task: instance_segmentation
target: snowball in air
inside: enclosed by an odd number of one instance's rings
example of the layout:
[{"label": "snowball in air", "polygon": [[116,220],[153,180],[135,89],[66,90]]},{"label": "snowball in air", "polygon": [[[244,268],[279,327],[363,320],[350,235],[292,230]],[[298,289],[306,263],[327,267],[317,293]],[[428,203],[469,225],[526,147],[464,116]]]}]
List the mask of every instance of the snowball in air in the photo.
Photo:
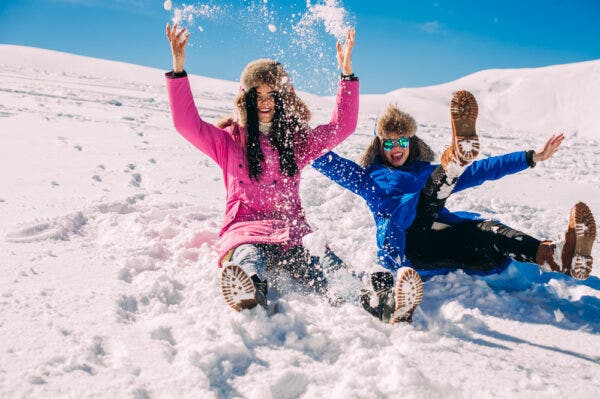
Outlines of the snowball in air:
[{"label": "snowball in air", "polygon": [[277,29],[275,25],[271,24],[270,25],[269,23],[268,28],[270,32],[275,32]]},{"label": "snowball in air", "polygon": [[163,5],[164,9],[168,11],[172,9],[172,1],[170,0],[165,0]]}]

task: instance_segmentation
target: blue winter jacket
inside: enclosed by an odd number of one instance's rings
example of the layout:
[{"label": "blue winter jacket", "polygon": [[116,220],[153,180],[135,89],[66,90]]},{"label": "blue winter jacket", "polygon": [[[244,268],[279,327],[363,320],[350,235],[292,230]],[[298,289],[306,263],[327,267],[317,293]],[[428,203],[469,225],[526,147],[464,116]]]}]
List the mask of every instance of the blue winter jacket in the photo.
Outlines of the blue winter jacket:
[{"label": "blue winter jacket", "polygon": [[[312,163],[314,168],[343,187],[361,196],[366,202],[373,215],[377,229],[378,260],[381,265],[391,271],[410,264],[404,255],[405,245],[405,231],[414,221],[420,192],[430,175],[439,165],[417,160],[398,168],[393,168],[383,164],[378,156],[372,165],[365,168],[332,152],[328,152]],[[453,192],[457,192],[472,187],[480,185],[488,180],[495,180],[507,175],[519,172],[528,168],[525,150],[476,161],[467,167],[458,180]],[[452,225],[473,217],[465,216],[461,213],[452,213],[444,208],[437,218],[438,222]],[[426,271],[426,274],[439,274],[445,271]]]}]

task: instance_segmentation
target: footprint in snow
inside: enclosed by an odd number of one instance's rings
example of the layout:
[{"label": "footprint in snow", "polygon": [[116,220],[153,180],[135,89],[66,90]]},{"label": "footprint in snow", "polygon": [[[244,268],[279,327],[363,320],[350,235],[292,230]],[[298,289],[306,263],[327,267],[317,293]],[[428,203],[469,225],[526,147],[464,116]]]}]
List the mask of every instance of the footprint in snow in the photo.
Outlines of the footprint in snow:
[{"label": "footprint in snow", "polygon": [[49,377],[62,376],[66,373],[71,373],[77,371],[82,371],[91,376],[97,375],[97,366],[106,367],[104,359],[107,354],[104,347],[104,339],[98,336],[94,336],[90,343],[77,347],[70,348],[70,353],[57,355],[48,360],[43,364],[37,367],[35,371],[28,379],[30,384],[35,385],[41,385],[46,384]]},{"label": "footprint in snow", "polygon": [[117,316],[119,317],[119,321],[126,322],[131,322],[136,320],[136,315],[138,311],[138,304],[137,299],[133,296],[129,296],[123,295],[116,301],[117,309]]},{"label": "footprint in snow", "polygon": [[129,185],[136,187],[140,187],[142,179],[142,178],[141,174],[137,173],[133,174],[132,173],[132,177],[129,183]]},{"label": "footprint in snow", "polygon": [[88,221],[81,211],[76,213],[52,220],[34,224],[23,228],[17,231],[8,233],[5,241],[19,243],[37,242],[51,239],[62,240],[67,240],[71,235],[80,234],[83,227]]},{"label": "footprint in snow", "polygon": [[164,344],[164,355],[166,360],[171,364],[178,352],[174,347],[177,344],[172,335],[171,327],[161,326],[151,331],[150,337],[155,340],[162,341]]},{"label": "footprint in snow", "polygon": [[150,399],[150,396],[147,390],[143,388],[137,388],[132,391],[132,398],[135,399]]}]

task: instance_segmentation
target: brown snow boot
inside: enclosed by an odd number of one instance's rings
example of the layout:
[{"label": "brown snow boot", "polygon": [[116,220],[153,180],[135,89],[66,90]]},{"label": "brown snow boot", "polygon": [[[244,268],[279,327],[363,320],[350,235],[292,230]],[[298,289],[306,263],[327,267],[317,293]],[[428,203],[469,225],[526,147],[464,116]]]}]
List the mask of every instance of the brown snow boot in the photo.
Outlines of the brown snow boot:
[{"label": "brown snow boot", "polygon": [[233,264],[228,264],[223,269],[221,273],[221,288],[223,297],[228,305],[236,311],[240,311],[244,309],[251,309],[259,305],[266,309],[267,307],[267,282],[260,280],[256,274],[249,276],[240,266]]},{"label": "brown snow boot", "polygon": [[441,164],[447,174],[451,176],[460,175],[465,166],[471,163],[478,156],[480,147],[479,139],[476,133],[476,121],[478,114],[478,106],[475,98],[472,93],[462,90],[456,92],[452,98],[450,107],[453,137],[451,146],[446,149],[442,155],[441,160]]},{"label": "brown snow boot", "polygon": [[550,241],[543,241],[539,246],[536,255],[536,262],[540,267],[544,271],[549,271],[562,272],[562,268],[560,264],[558,264],[563,262],[557,257],[555,257],[555,253],[557,253],[557,245]]},{"label": "brown snow boot", "polygon": [[412,315],[423,299],[423,284],[419,275],[414,269],[407,267],[402,267],[397,271],[395,287],[394,284],[394,278],[391,272],[376,272],[371,275],[372,290],[363,289],[360,295],[360,301],[364,309],[381,320],[386,323],[395,324],[402,322],[412,322]]},{"label": "brown snow boot", "polygon": [[390,318],[390,323],[395,324],[399,322],[412,322],[412,317],[413,313],[420,303],[422,302],[424,290],[422,280],[418,273],[414,269],[407,267],[402,267],[397,272],[397,279],[395,291],[395,308],[394,312]]},{"label": "brown snow boot", "polygon": [[579,202],[571,209],[569,219],[568,227],[563,241],[557,244],[547,241],[542,242],[538,248],[536,261],[542,270],[560,272],[582,280],[588,278],[592,270],[593,259],[591,255],[593,245],[596,235],[596,225],[592,212],[586,204]]}]

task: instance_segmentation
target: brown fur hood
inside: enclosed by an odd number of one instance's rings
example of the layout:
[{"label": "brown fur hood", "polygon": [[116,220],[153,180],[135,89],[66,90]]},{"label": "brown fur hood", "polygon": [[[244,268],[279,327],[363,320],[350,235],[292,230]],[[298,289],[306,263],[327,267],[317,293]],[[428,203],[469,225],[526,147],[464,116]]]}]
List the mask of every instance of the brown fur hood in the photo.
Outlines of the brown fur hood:
[{"label": "brown fur hood", "polygon": [[241,90],[234,102],[237,112],[238,120],[241,125],[246,126],[247,119],[246,115],[245,96],[246,92],[259,86],[264,83],[273,87],[279,94],[283,102],[286,113],[295,115],[301,121],[307,123],[310,119],[310,111],[304,102],[296,95],[290,78],[280,62],[269,59],[259,59],[249,63],[242,72],[240,80]]},{"label": "brown fur hood", "polygon": [[271,85],[277,92],[294,91],[289,76],[281,64],[275,60],[267,59],[258,59],[247,64],[241,75],[240,83],[244,91],[248,91],[252,88],[264,83]]},{"label": "brown fur hood", "polygon": [[395,133],[399,133],[409,137],[411,137],[415,135],[417,128],[416,122],[412,116],[407,113],[400,110],[397,105],[393,104],[388,106],[382,115],[377,119],[376,130],[377,136],[384,139],[388,134]]},{"label": "brown fur hood", "polygon": [[381,140],[385,138],[392,133],[400,133],[408,137],[410,141],[410,150],[409,161],[415,160],[419,160],[432,163],[435,159],[435,155],[432,149],[423,140],[416,136],[417,125],[413,117],[407,113],[400,110],[397,105],[393,104],[388,106],[384,112],[377,120],[375,131],[376,135],[371,142],[359,160],[359,164],[364,167],[370,166],[374,161],[375,157],[380,156],[381,146]]}]

